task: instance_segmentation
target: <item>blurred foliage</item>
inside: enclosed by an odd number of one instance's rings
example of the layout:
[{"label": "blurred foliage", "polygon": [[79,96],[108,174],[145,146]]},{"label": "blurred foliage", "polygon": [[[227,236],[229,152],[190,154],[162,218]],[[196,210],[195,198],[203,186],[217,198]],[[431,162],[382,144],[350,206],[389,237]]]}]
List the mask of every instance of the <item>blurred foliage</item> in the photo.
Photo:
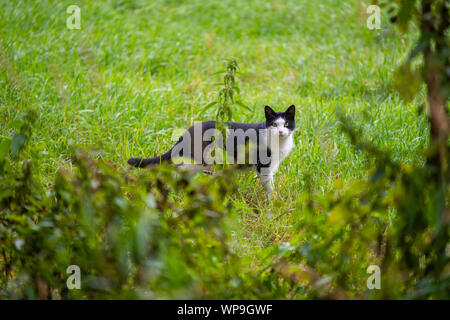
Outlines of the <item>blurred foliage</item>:
[{"label": "blurred foliage", "polygon": [[[231,172],[225,171],[215,176],[194,176],[190,173],[162,166],[140,173],[124,171],[96,158],[99,154],[74,151],[72,157],[73,169],[59,168],[51,189],[46,189],[34,178],[32,162],[20,158],[12,159],[12,145],[3,158],[4,163],[0,188],[0,254],[2,266],[0,276],[1,298],[77,299],[100,298],[326,298],[448,298],[450,278],[448,243],[450,217],[444,206],[449,194],[430,178],[431,171],[426,167],[414,167],[394,162],[385,154],[360,139],[361,135],[349,119],[340,115],[342,127],[355,145],[377,161],[369,180],[345,186],[337,179],[334,193],[318,195],[308,192],[298,197],[305,199],[297,209],[293,235],[288,242],[267,247],[262,251],[258,267],[248,267],[251,263],[248,258],[236,256],[230,244],[234,217],[229,195],[234,189]],[[366,267],[372,264],[380,265],[382,272],[381,290],[368,290],[366,286]],[[66,267],[76,264],[81,267],[81,290],[68,290]],[[21,122],[30,122],[30,118],[23,116]]]},{"label": "blurred foliage", "polygon": [[[62,167],[56,174],[54,185],[47,192],[34,177],[32,163],[27,160],[12,162],[12,153],[15,149],[11,145],[10,156],[3,154],[4,165],[0,187],[0,251],[1,271],[0,276],[1,298],[181,298],[232,297],[243,288],[231,290],[241,285],[240,261],[227,244],[227,228],[224,222],[225,216],[230,210],[230,202],[225,198],[233,186],[227,173],[213,177],[193,177],[190,173],[162,167],[135,176],[99,160],[94,160],[95,155],[74,150],[71,160],[75,167],[73,171]],[[66,286],[66,268],[70,265],[78,265],[81,269],[81,290],[68,290]]]},{"label": "blurred foliage", "polygon": [[[442,0],[433,1],[398,0],[400,1],[381,2],[391,14],[391,21],[397,24],[402,32],[407,32],[410,22],[419,24],[420,37],[405,63],[400,66],[394,77],[395,85],[405,100],[412,100],[417,94],[423,81],[427,87],[430,116],[431,144],[425,155],[427,159],[425,166],[413,166],[394,162],[388,153],[378,149],[369,142],[362,139],[364,133],[354,125],[348,117],[338,114],[343,128],[355,147],[364,151],[373,162],[373,168],[369,179],[355,184],[344,189],[337,183],[335,195],[324,195],[321,200],[311,201],[302,220],[296,226],[297,234],[283,252],[279,254],[278,269],[294,283],[311,283],[318,297],[349,298],[357,291],[367,298],[449,298],[450,286],[450,210],[447,203],[450,197],[448,182],[448,113],[447,109],[450,84],[449,61],[450,55],[449,34],[450,14],[450,2]],[[381,290],[364,290],[364,276],[361,261],[381,266],[382,281]],[[322,215],[321,220],[331,228],[311,227],[313,215]],[[412,62],[419,54],[423,54],[424,62],[419,68],[413,69]]]},{"label": "blurred foliage", "polygon": [[[296,235],[285,246],[273,248],[277,259],[273,268],[304,289],[312,289],[311,297],[340,299],[349,298],[381,298],[385,299],[408,298],[431,298],[448,299],[450,286],[450,269],[449,234],[450,211],[445,207],[450,195],[439,182],[433,179],[433,172],[427,167],[414,167],[392,161],[388,154],[373,147],[369,142],[361,140],[362,134],[347,117],[340,115],[342,127],[357,148],[365,151],[367,155],[376,160],[369,179],[347,186],[336,180],[334,193],[313,197],[307,193],[308,204],[301,208],[303,218],[298,221],[295,226]],[[365,281],[368,276],[364,270],[370,265],[378,265],[381,269],[381,290],[368,290]]]},{"label": "blurred foliage", "polygon": [[[344,190],[337,184],[335,197],[326,194],[321,201],[314,200],[309,206],[309,213],[304,217],[311,217],[311,211],[317,215],[322,213],[323,223],[329,225],[330,229],[312,228],[308,218],[296,224],[300,241],[294,237],[285,253],[280,254],[283,273],[296,283],[312,283],[318,297],[345,298],[351,297],[353,288],[367,298],[449,298],[450,286],[450,210],[447,205],[450,195],[446,177],[448,165],[448,125],[447,106],[450,89],[449,64],[449,17],[450,3],[446,1],[430,1],[400,0],[384,4],[392,14],[391,20],[405,33],[411,21],[420,25],[421,35],[407,60],[396,72],[394,79],[397,88],[405,100],[411,100],[418,94],[422,81],[427,85],[430,114],[431,144],[425,155],[428,160],[425,166],[413,166],[394,162],[388,153],[378,149],[369,142],[362,140],[363,133],[346,116],[339,114],[343,131],[347,133],[355,147],[364,151],[369,158],[374,160],[372,172],[369,179],[355,184]],[[364,291],[364,276],[361,261],[381,266],[382,279],[381,290]],[[424,64],[418,69],[413,70],[412,61],[420,53],[424,53]],[[296,272],[289,269],[292,260],[305,266]],[[361,288],[355,288],[355,283],[359,284]],[[439,113],[439,109],[446,109]]]}]

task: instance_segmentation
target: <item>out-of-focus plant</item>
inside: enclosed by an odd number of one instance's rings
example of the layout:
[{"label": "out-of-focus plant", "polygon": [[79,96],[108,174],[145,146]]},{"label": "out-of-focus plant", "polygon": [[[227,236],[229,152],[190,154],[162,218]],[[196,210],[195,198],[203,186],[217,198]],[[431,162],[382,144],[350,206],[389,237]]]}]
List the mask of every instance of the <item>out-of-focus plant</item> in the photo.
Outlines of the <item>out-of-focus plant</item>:
[{"label": "out-of-focus plant", "polygon": [[[226,220],[230,219],[231,205],[226,196],[234,189],[228,172],[214,176],[197,176],[163,166],[139,173],[125,171],[102,161],[85,152],[74,151],[72,158],[73,169],[60,168],[51,189],[46,191],[34,174],[31,162],[21,158],[20,151],[13,162],[11,147],[2,154],[3,167],[0,189],[0,298],[54,299],[81,298],[228,298],[245,296],[253,297],[262,295],[268,289],[258,279],[243,271],[240,258],[235,255],[229,245],[229,234]],[[69,275],[66,271],[69,265],[78,265],[81,270],[81,289],[69,290],[66,284]],[[27,117],[20,121],[30,122]]]},{"label": "out-of-focus plant", "polygon": [[[411,21],[419,22],[420,38],[405,63],[400,67],[395,80],[401,94],[406,99],[412,99],[419,91],[422,79],[425,83],[428,94],[430,132],[430,146],[425,156],[427,160],[425,166],[414,166],[394,162],[389,155],[361,138],[363,134],[346,116],[339,114],[340,122],[356,148],[364,151],[375,162],[368,180],[344,187],[337,180],[335,193],[318,196],[306,195],[310,202],[297,210],[300,218],[295,227],[297,234],[285,245],[268,250],[268,255],[272,260],[272,271],[280,274],[292,283],[291,294],[306,293],[311,297],[344,298],[358,297],[371,298],[449,298],[450,285],[450,220],[448,174],[448,100],[450,92],[449,1],[417,1],[401,0],[394,6],[396,10],[392,20],[405,31]],[[373,264],[381,267],[381,289],[369,290],[366,286],[366,268]],[[412,60],[422,53],[424,62],[418,70],[412,70]]]},{"label": "out-of-focus plant", "polygon": [[[215,84],[222,87],[217,94],[217,100],[211,102],[201,109],[203,112],[215,106],[216,106],[216,127],[220,132],[223,141],[226,141],[227,134],[226,125],[227,122],[231,122],[233,117],[233,107],[243,108],[251,112],[251,109],[243,103],[239,96],[240,94],[240,90],[237,81],[236,75],[238,71],[239,67],[237,60],[233,58],[227,60],[225,70],[214,73],[214,75],[223,74],[223,81]],[[227,156],[223,155],[223,160]]]},{"label": "out-of-focus plant", "polygon": [[[368,142],[361,139],[362,134],[355,127],[348,118],[340,115],[343,129],[350,137],[355,146],[364,151],[376,162],[367,180],[345,186],[337,179],[335,193],[320,195],[308,194],[309,202],[298,209],[299,220],[295,225],[296,235],[286,244],[267,250],[272,262],[272,271],[280,274],[292,283],[292,294],[307,292],[308,297],[340,299],[353,298],[448,298],[450,283],[449,226],[450,218],[445,206],[446,202],[439,181],[433,180],[434,173],[427,167],[416,167],[392,161],[389,155],[375,148]],[[381,289],[369,290],[365,283],[369,276],[366,271],[370,265],[380,266]]]},{"label": "out-of-focus plant", "polygon": [[[419,91],[422,79],[426,86],[429,113],[430,133],[430,151],[427,157],[427,164],[435,171],[436,177],[445,185],[448,178],[448,144],[449,126],[447,105],[450,93],[450,3],[445,0],[398,0],[391,4],[397,8],[391,18],[392,22],[398,26],[401,31],[407,32],[410,25],[414,23],[418,25],[420,35],[415,45],[411,50],[408,58],[397,72],[396,81],[400,92],[405,99],[412,99]],[[420,56],[424,61],[414,69],[413,64]]]}]

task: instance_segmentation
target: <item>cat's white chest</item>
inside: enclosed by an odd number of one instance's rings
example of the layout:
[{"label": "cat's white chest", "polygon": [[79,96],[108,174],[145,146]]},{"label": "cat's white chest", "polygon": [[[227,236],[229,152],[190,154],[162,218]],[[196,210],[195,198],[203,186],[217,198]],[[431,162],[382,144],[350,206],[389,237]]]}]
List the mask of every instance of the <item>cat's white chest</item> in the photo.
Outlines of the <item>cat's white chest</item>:
[{"label": "cat's white chest", "polygon": [[[272,173],[277,169],[282,160],[288,156],[294,147],[293,139],[293,135],[291,133],[289,136],[283,139],[284,138],[277,139],[275,144],[273,140],[269,143],[269,145],[271,152],[271,165],[270,165]],[[271,140],[270,137],[269,140]]]},{"label": "cat's white chest", "polygon": [[292,150],[294,146],[293,141],[292,134],[290,135],[286,139],[280,140],[279,146],[278,150],[272,150],[272,152],[276,152],[278,151],[280,162],[286,157],[289,155]]},{"label": "cat's white chest", "polygon": [[271,161],[269,167],[262,168],[259,174],[261,181],[269,195],[269,198],[274,187],[273,180],[273,176],[277,170],[282,160],[287,157],[292,150],[294,146],[292,134],[284,139],[272,140],[270,136],[271,135],[267,135],[269,141],[268,146],[271,152]]}]

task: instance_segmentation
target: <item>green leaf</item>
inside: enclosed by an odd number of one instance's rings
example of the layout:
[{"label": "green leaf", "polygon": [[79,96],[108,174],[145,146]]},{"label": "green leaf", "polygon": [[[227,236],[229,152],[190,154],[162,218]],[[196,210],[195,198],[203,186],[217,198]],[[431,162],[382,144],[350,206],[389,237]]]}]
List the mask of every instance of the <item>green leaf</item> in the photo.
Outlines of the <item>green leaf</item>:
[{"label": "green leaf", "polygon": [[417,55],[424,51],[425,47],[426,48],[429,43],[430,39],[428,36],[423,35],[419,40],[411,51],[408,59],[410,60],[414,59]]},{"label": "green leaf", "polygon": [[399,67],[396,71],[394,75],[394,84],[396,88],[399,92],[402,97],[405,101],[411,101],[419,92],[422,82],[421,73],[417,70],[412,70],[409,61]]},{"label": "green leaf", "polygon": [[220,70],[211,74],[211,76],[216,76],[214,75],[222,74],[226,72],[227,71],[223,69],[221,70]]},{"label": "green leaf", "polygon": [[242,102],[243,101],[237,100],[235,103],[239,106],[244,108],[251,112],[253,112],[253,110]]},{"label": "green leaf", "polygon": [[0,146],[0,162],[5,157],[8,152],[11,145],[11,140],[9,139],[5,139],[1,141]]},{"label": "green leaf", "polygon": [[218,102],[216,101],[214,101],[208,104],[202,108],[201,109],[202,113],[203,112],[209,109],[213,106],[217,104]]},{"label": "green leaf", "polygon": [[7,154],[10,148],[11,144],[11,140],[9,139],[5,139],[1,141],[0,146],[0,174],[2,173],[4,169],[5,157]]},{"label": "green leaf", "polygon": [[17,153],[22,147],[26,139],[26,137],[24,134],[18,133],[13,136],[11,145],[12,157],[16,157],[15,156]]},{"label": "green leaf", "polygon": [[13,191],[10,189],[0,189],[0,200],[2,200],[6,198],[11,197],[13,195]]},{"label": "green leaf", "polygon": [[415,0],[405,0],[402,5],[399,11],[398,16],[398,25],[400,29],[402,32],[406,32],[410,21],[413,16],[413,11],[415,8]]}]

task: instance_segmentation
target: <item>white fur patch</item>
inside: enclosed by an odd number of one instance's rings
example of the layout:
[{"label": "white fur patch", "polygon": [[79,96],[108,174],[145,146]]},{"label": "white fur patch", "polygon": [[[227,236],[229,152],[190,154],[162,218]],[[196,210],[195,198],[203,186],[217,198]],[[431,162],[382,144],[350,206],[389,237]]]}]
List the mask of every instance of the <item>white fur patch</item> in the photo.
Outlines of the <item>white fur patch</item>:
[{"label": "white fur patch", "polygon": [[[262,183],[269,194],[273,191],[273,176],[276,172],[282,160],[288,156],[292,150],[294,146],[293,139],[293,132],[284,126],[284,119],[277,119],[277,127],[274,126],[267,130],[267,143],[271,151],[271,165],[267,168],[262,168],[259,175]],[[280,134],[281,128],[281,124],[283,128],[283,134]]]}]

